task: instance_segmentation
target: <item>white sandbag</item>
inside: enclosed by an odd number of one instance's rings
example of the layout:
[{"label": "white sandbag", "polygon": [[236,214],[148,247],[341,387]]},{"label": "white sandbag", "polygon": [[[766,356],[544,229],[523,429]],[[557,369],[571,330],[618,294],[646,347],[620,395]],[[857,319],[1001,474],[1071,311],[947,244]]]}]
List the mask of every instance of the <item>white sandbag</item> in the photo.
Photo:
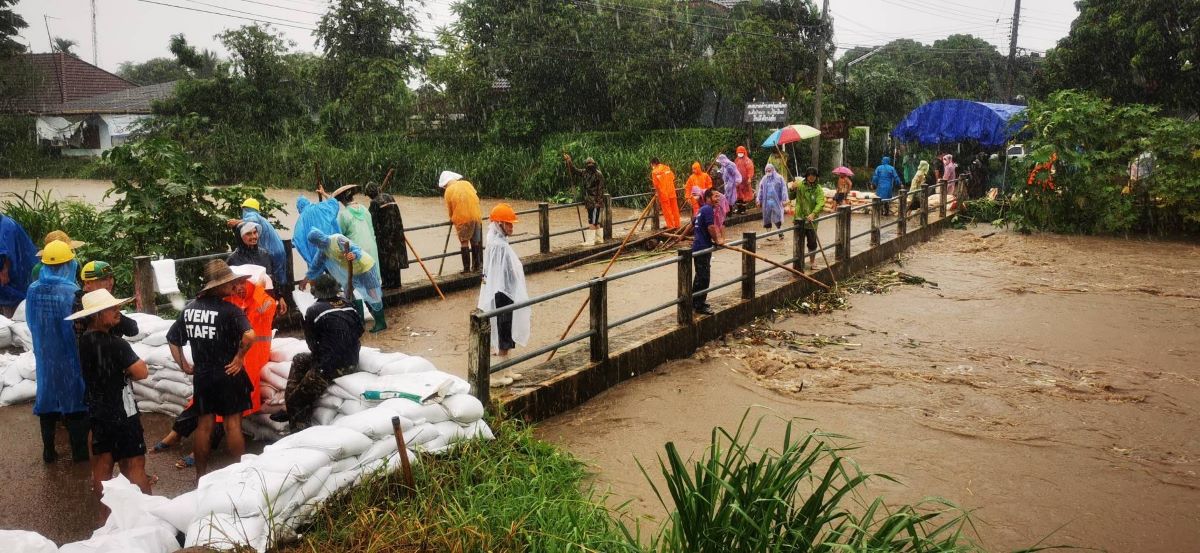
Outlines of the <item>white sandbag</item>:
[{"label": "white sandbag", "polygon": [[427,423],[416,424],[411,430],[405,430],[405,436],[406,446],[410,449],[417,449],[418,447],[428,443],[439,437],[439,433],[433,424]]},{"label": "white sandbag", "polygon": [[331,467],[333,473],[340,473],[344,471],[351,470],[359,465],[359,461],[357,457],[347,457],[334,463]]},{"label": "white sandbag", "polygon": [[306,342],[298,339],[286,338],[276,338],[272,340],[270,358],[271,362],[289,362],[299,353],[309,352]]},{"label": "white sandbag", "polygon": [[474,439],[493,440],[495,437],[492,431],[484,420],[478,420],[463,428],[460,435],[461,439]]},{"label": "white sandbag", "polygon": [[361,466],[388,456],[393,453],[397,452],[398,448],[395,439],[382,439],[377,441],[367,450],[358,457]]},{"label": "white sandbag", "polygon": [[364,372],[356,372],[335,379],[333,382],[339,386],[347,392],[355,399],[360,398],[363,392],[372,388],[376,381],[379,377],[370,373]]},{"label": "white sandbag", "polygon": [[[352,415],[343,416],[332,422],[333,426],[344,427],[363,434],[374,441],[393,436],[392,418],[398,416],[396,412],[381,406],[376,406]],[[413,427],[413,422],[406,417],[400,416],[401,429],[407,432]]]},{"label": "white sandbag", "polygon": [[442,402],[442,405],[446,410],[452,420],[464,424],[471,423],[481,419],[484,414],[484,407],[478,399],[468,394],[457,394],[445,398]]},{"label": "white sandbag", "polygon": [[326,466],[319,469],[303,483],[295,500],[299,503],[305,503],[312,500],[320,495],[332,473],[333,466]]},{"label": "white sandbag", "polygon": [[345,399],[329,394],[325,394],[318,399],[317,406],[336,410],[341,407],[342,403],[346,401]]},{"label": "white sandbag", "polygon": [[153,365],[161,367],[167,367],[179,370],[178,364],[174,360],[171,354],[169,345],[165,345],[153,346],[149,353],[144,359],[148,365]]},{"label": "white sandbag", "polygon": [[313,411],[313,422],[318,425],[330,425],[339,413],[337,410],[321,407],[318,408]]},{"label": "white sandbag", "polygon": [[304,314],[310,306],[316,303],[316,298],[309,292],[295,288],[292,292],[294,302],[299,313]]},{"label": "white sandbag", "polygon": [[12,323],[10,320],[8,325],[0,326],[0,349],[7,349],[13,345],[13,335],[10,327]]},{"label": "white sandbag", "polygon": [[139,401],[146,401],[154,403],[161,403],[161,392],[157,389],[140,381],[133,381],[132,388],[134,395]]},{"label": "white sandbag", "polygon": [[352,394],[340,386],[335,383],[331,384],[326,390],[326,394],[334,395],[341,398],[350,400],[359,399],[359,397]]},{"label": "white sandbag", "polygon": [[153,347],[161,346],[167,344],[167,336],[168,330],[163,330],[147,335],[141,342],[142,344]]},{"label": "white sandbag", "polygon": [[14,386],[24,380],[20,373],[19,367],[14,363],[0,369],[0,383],[5,387]]},{"label": "white sandbag", "polygon": [[235,549],[240,546],[249,545],[260,553],[266,550],[268,529],[266,519],[260,516],[252,517],[239,517],[227,514],[217,514],[200,518],[190,524],[186,532],[185,547],[207,547],[219,550]]},{"label": "white sandbag", "polygon": [[[28,380],[32,381],[36,380],[36,362],[26,362],[22,355],[22,357],[18,357],[11,366],[16,370],[23,380]],[[30,351],[30,355],[32,358],[32,354]]]},{"label": "white sandbag", "polygon": [[394,398],[382,402],[380,406],[394,411],[398,414],[409,419],[418,424],[422,422],[434,423],[443,422],[449,420],[449,414],[442,405],[437,403],[425,405],[418,404],[410,400],[402,398]]},{"label": "white sandbag", "polygon": [[60,550],[55,543],[35,532],[20,530],[0,530],[0,551],[27,553],[56,553]]},{"label": "white sandbag", "polygon": [[436,369],[433,363],[423,357],[417,356],[408,356],[408,357],[390,362],[382,368],[379,374],[382,376],[391,375],[399,375],[435,371]]},{"label": "white sandbag", "polygon": [[174,366],[170,367],[166,367],[150,366],[157,380],[169,380],[181,383],[186,385],[191,386],[192,382],[192,377],[182,372],[179,368]]},{"label": "white sandbag", "polygon": [[161,392],[162,402],[163,404],[174,405],[184,407],[190,402],[191,395],[186,396],[179,396],[169,392]]},{"label": "white sandbag", "polygon": [[181,398],[185,398],[190,396],[194,393],[193,386],[188,384],[169,379],[162,379],[157,381],[155,387],[160,393],[172,395]]},{"label": "white sandbag", "polygon": [[376,379],[371,389],[382,392],[391,391],[414,395],[422,398],[422,402],[433,401],[437,398],[462,393],[468,393],[470,388],[468,383],[462,379],[440,371],[431,371],[411,374],[381,376]]},{"label": "white sandbag", "polygon": [[360,351],[358,367],[359,371],[368,372],[374,374],[380,374],[384,367],[400,362],[409,357],[405,354],[396,352],[381,352],[374,348],[363,347]]},{"label": "white sandbag", "polygon": [[265,448],[263,456],[270,454],[289,454],[288,450],[301,448],[322,451],[331,459],[336,460],[351,456],[358,456],[372,446],[373,441],[362,433],[345,427],[335,426],[315,426],[296,433],[292,434]]},{"label": "white sandbag", "polygon": [[25,322],[17,322],[9,328],[12,335],[12,344],[26,351],[33,351],[31,332],[28,326]]},{"label": "white sandbag", "polygon": [[294,490],[307,476],[302,477],[294,472],[277,472],[267,470],[237,462],[231,469],[212,472],[201,479],[197,488],[196,507],[199,515],[203,516],[213,513],[235,513],[244,516],[252,516],[259,513],[267,513],[284,498],[289,497]]},{"label": "white sandbag", "polygon": [[36,382],[32,380],[21,380],[16,385],[4,387],[0,394],[0,406],[7,406],[30,401],[34,399],[36,395]]},{"label": "white sandbag", "polygon": [[151,412],[156,412],[174,417],[179,416],[185,409],[185,404],[168,403],[164,402],[157,405],[157,408]]},{"label": "white sandbag", "polygon": [[144,344],[138,342],[136,343],[131,343],[130,347],[139,358],[145,360],[149,354],[153,351],[153,348]]},{"label": "white sandbag", "polygon": [[461,425],[453,421],[446,421],[432,425],[439,436],[429,442],[424,444],[416,449],[424,450],[436,453],[443,451],[452,444],[460,439]]},{"label": "white sandbag", "polygon": [[289,376],[292,364],[290,361],[284,361],[282,362],[269,362],[264,365],[263,372],[270,372],[285,379]]},{"label": "white sandbag", "polygon": [[161,318],[156,315],[137,312],[125,313],[125,316],[135,321],[138,326],[138,333],[134,336],[125,338],[132,342],[140,342],[146,337],[152,334],[169,329],[172,325],[174,320]]},{"label": "white sandbag", "polygon": [[159,412],[158,409],[160,407],[161,403],[157,401],[146,399],[139,399],[136,403],[139,411],[143,413],[154,412]]},{"label": "white sandbag", "polygon": [[171,553],[179,549],[175,529],[168,523],[150,517],[145,525],[134,528],[102,533],[99,529],[87,540],[65,544],[58,553]]},{"label": "white sandbag", "polygon": [[268,384],[273,387],[279,390],[285,390],[287,385],[287,379],[285,376],[281,376],[273,372],[264,370],[260,374],[260,383]]},{"label": "white sandbag", "polygon": [[150,514],[170,524],[180,532],[186,532],[189,525],[198,515],[197,502],[197,490],[192,490],[149,510]]},{"label": "white sandbag", "polygon": [[13,322],[27,322],[26,313],[26,303],[23,299],[17,306],[14,311],[14,314],[12,318]]},{"label": "white sandbag", "polygon": [[368,408],[368,406],[364,400],[344,400],[340,406],[339,411],[340,415],[344,416],[356,414]]}]

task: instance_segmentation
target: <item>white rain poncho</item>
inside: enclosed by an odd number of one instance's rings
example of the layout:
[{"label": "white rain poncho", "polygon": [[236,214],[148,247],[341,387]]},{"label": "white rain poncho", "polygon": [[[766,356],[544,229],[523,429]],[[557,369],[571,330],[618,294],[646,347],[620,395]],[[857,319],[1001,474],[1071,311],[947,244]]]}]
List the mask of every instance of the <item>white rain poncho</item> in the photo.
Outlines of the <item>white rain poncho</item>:
[{"label": "white rain poncho", "polygon": [[[509,244],[506,236],[498,223],[492,222],[489,226],[488,234],[486,239],[482,270],[483,282],[477,308],[488,312],[496,307],[495,297],[497,292],[501,292],[508,296],[514,303],[520,303],[528,299],[523,265],[518,256]],[[519,346],[527,345],[530,335],[531,307],[524,307],[513,312],[512,329],[512,339]],[[499,338],[497,321],[493,319],[491,325],[491,342],[493,351],[499,351]]]}]

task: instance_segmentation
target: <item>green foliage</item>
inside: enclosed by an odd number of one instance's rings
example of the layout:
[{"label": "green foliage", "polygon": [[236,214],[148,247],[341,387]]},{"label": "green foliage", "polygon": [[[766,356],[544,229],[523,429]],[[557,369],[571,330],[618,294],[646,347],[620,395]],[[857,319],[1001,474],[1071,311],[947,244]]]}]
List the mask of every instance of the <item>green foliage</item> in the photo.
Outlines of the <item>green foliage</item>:
[{"label": "green foliage", "polygon": [[27,28],[28,24],[20,14],[15,13],[13,7],[18,0],[0,0],[0,61],[25,51],[25,45],[14,38],[19,35],[21,29]]},{"label": "green foliage", "polygon": [[76,177],[85,178],[102,175],[94,159],[82,157],[62,157],[38,145],[35,138],[35,122],[32,117],[15,115],[0,115],[0,142],[3,146],[0,150],[0,176],[8,178],[19,177],[34,178]]},{"label": "green foliage", "polygon": [[190,45],[183,34],[171,35],[169,49],[175,57],[176,63],[189,71],[190,76],[197,78],[208,78],[216,75],[218,67],[218,60],[215,53],[206,49],[201,51]]},{"label": "green foliage", "polygon": [[66,54],[72,56],[77,57],[77,54],[73,51],[74,47],[78,45],[77,41],[60,37],[55,37],[51,45],[51,50],[54,52]]},{"label": "green foliage", "polygon": [[174,81],[191,77],[190,71],[173,58],[157,57],[140,63],[130,62],[122,62],[117,72],[119,76],[140,85],[149,85]]}]

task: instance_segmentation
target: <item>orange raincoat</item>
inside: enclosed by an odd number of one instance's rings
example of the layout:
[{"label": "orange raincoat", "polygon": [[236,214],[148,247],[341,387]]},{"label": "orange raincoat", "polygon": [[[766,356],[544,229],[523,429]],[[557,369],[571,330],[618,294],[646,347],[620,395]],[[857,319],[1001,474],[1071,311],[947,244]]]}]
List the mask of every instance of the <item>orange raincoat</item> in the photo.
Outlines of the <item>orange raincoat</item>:
[{"label": "orange raincoat", "polygon": [[675,175],[668,165],[664,163],[660,163],[652,168],[652,183],[657,193],[661,211],[668,229],[678,229],[680,225],[680,216],[675,187]]},{"label": "orange raincoat", "polygon": [[704,172],[699,162],[692,163],[692,173],[689,177],[686,183],[686,190],[688,194],[688,200],[693,210],[693,217],[697,216],[700,208],[700,201],[704,191],[709,189],[714,185],[711,176]]},{"label": "orange raincoat", "polygon": [[449,183],[444,190],[444,197],[450,219],[453,224],[458,225],[467,224],[471,222],[478,222],[482,220],[480,201],[473,185],[468,181],[460,179]]},{"label": "orange raincoat", "polygon": [[738,156],[735,163],[738,170],[742,177],[742,181],[736,185],[736,198],[738,201],[745,202],[753,201],[755,197],[755,192],[753,188],[752,180],[755,174],[754,162],[749,157],[747,149],[743,146],[739,146],[737,149]]},{"label": "orange raincoat", "polygon": [[243,415],[258,411],[261,405],[260,374],[265,364],[269,361],[272,331],[272,325],[277,307],[277,300],[268,294],[263,283],[251,278],[242,282],[243,294],[236,294],[226,297],[226,300],[244,311],[256,336],[255,341],[245,356],[243,362],[243,366],[253,386],[251,410]]}]

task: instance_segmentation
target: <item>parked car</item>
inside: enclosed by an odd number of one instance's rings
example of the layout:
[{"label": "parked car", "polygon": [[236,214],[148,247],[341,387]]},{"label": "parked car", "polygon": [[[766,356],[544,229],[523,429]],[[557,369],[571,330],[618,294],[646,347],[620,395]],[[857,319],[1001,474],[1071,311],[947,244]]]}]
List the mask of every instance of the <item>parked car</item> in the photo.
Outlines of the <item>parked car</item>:
[{"label": "parked car", "polygon": [[1025,146],[1022,144],[1014,144],[1009,146],[1006,150],[1006,157],[1011,160],[1016,159],[1020,159],[1025,158],[1026,154]]}]

